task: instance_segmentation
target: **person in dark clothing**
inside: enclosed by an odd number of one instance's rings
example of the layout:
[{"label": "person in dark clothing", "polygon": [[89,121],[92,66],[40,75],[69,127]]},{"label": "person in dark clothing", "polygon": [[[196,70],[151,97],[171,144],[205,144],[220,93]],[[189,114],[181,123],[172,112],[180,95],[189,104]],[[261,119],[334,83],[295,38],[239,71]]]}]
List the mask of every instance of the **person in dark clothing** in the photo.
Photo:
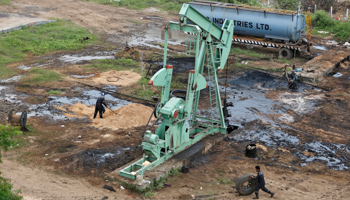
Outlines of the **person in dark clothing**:
[{"label": "person in dark clothing", "polygon": [[93,118],[95,119],[98,111],[101,119],[102,117],[103,119],[103,114],[105,111],[104,105],[106,107],[108,107],[105,102],[105,97],[104,99],[105,94],[103,92],[99,98],[98,98],[96,102],[94,116]]},{"label": "person in dark clothing", "polygon": [[274,193],[270,191],[265,187],[265,183],[264,176],[262,171],[260,171],[260,166],[256,166],[255,168],[257,173],[257,176],[253,177],[255,176],[251,176],[249,177],[257,180],[257,185],[255,191],[255,193],[256,197],[252,199],[259,199],[259,195],[258,193],[261,188],[263,191],[268,193],[272,195],[270,196],[273,197],[274,195]]}]

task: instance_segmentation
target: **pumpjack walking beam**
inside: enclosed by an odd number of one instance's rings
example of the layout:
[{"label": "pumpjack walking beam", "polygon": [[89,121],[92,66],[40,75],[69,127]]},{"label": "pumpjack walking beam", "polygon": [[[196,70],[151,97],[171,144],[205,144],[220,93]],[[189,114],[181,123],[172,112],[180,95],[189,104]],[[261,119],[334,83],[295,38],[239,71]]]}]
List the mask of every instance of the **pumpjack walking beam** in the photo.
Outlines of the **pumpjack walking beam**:
[{"label": "pumpjack walking beam", "polygon": [[[209,134],[220,133],[226,133],[226,128],[224,120],[216,71],[224,68],[231,48],[233,33],[233,20],[225,20],[224,25],[220,28],[188,4],[184,4],[180,12],[180,22],[169,22],[165,28],[164,58],[163,63],[163,69],[159,70],[151,79],[148,84],[162,87],[162,94],[161,99],[155,110],[155,117],[162,118],[162,122],[153,135],[149,130],[143,136],[142,146],[145,152],[143,158],[133,163],[120,171],[120,175],[132,179],[136,179],[137,174],[142,176],[145,170],[150,170],[180,152],[197,142]],[[195,64],[194,69],[190,71],[185,102],[182,98],[173,97],[169,99],[171,80],[173,70],[173,66],[167,65],[167,48],[168,32],[170,29],[193,33],[195,36],[194,46]],[[219,120],[216,120],[197,116],[198,103],[200,98],[200,90],[209,86],[203,75],[204,67],[206,60],[213,75],[213,83],[209,84],[215,88],[216,108],[219,114]],[[210,122],[205,124],[203,121]]]}]

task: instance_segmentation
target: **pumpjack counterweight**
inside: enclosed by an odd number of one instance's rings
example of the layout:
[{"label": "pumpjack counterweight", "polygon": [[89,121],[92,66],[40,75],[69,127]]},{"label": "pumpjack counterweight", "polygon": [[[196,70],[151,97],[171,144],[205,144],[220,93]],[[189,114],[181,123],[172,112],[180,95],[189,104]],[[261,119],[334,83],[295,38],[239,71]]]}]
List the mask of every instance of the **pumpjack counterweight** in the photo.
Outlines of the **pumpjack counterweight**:
[{"label": "pumpjack counterweight", "polygon": [[[156,73],[149,82],[150,85],[162,87],[162,92],[161,99],[155,109],[155,116],[162,118],[162,122],[155,132],[147,131],[143,136],[143,140],[142,145],[144,152],[143,158],[120,170],[120,176],[135,179],[138,175],[142,176],[145,171],[154,168],[185,149],[196,143],[208,135],[216,133],[226,134],[226,130],[216,72],[223,69],[226,63],[231,47],[232,42],[234,25],[232,20],[225,20],[222,28],[219,27],[189,5],[185,3],[180,11],[180,22],[169,22],[165,28],[164,57],[163,64],[163,68]],[[173,69],[173,66],[167,65],[167,52],[168,30],[177,30],[185,32],[193,33],[192,40],[192,52],[195,57],[195,64],[194,69],[189,72],[189,77],[187,87],[187,91],[185,101],[181,98],[173,97],[169,99],[170,88]],[[197,115],[198,104],[200,99],[200,91],[208,87],[208,84],[203,74],[205,62],[212,72],[208,74],[211,80],[210,87],[214,87],[215,95],[210,91],[210,99],[215,100],[215,105],[211,109],[217,109],[218,119],[208,118],[202,117]]]}]

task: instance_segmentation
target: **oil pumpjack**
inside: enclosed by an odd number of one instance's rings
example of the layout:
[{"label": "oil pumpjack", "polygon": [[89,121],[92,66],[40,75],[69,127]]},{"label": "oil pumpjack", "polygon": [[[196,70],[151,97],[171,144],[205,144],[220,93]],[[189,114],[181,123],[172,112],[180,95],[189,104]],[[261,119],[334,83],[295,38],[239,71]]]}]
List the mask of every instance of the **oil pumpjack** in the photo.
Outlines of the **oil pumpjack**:
[{"label": "oil pumpjack", "polygon": [[[217,76],[217,71],[222,71],[228,58],[232,42],[234,25],[233,20],[225,20],[221,28],[212,22],[188,4],[184,4],[179,12],[180,18],[180,22],[174,22],[170,21],[165,27],[164,57],[163,64],[163,68],[156,73],[149,81],[150,85],[162,87],[161,99],[154,111],[155,117],[163,119],[160,125],[154,133],[147,131],[143,136],[142,147],[144,151],[143,157],[119,171],[120,176],[132,179],[136,179],[137,175],[143,175],[145,170],[150,170],[199,141],[208,135],[216,133],[226,134],[226,127],[223,112]],[[195,57],[195,65],[193,70],[190,69],[185,100],[181,98],[173,97],[169,99],[170,88],[173,70],[173,66],[167,64],[167,52],[168,30],[176,30],[186,32],[194,35],[188,38],[186,53]],[[207,118],[197,115],[198,104],[200,99],[200,91],[209,87],[210,113],[211,118]],[[207,80],[203,75],[205,63],[208,69]]]}]

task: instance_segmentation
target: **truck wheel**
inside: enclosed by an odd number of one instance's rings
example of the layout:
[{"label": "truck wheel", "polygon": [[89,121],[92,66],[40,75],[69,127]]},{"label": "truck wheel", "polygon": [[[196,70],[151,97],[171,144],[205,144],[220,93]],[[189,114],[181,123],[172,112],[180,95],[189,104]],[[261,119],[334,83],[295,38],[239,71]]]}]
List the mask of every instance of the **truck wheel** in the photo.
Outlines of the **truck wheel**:
[{"label": "truck wheel", "polygon": [[279,58],[282,59],[291,59],[293,56],[293,51],[289,49],[283,48],[281,48],[279,52]]},{"label": "truck wheel", "polygon": [[239,194],[244,195],[248,195],[252,194],[255,190],[257,185],[257,181],[254,179],[250,178],[251,175],[249,173],[238,178],[238,180],[236,182],[236,189]]}]

